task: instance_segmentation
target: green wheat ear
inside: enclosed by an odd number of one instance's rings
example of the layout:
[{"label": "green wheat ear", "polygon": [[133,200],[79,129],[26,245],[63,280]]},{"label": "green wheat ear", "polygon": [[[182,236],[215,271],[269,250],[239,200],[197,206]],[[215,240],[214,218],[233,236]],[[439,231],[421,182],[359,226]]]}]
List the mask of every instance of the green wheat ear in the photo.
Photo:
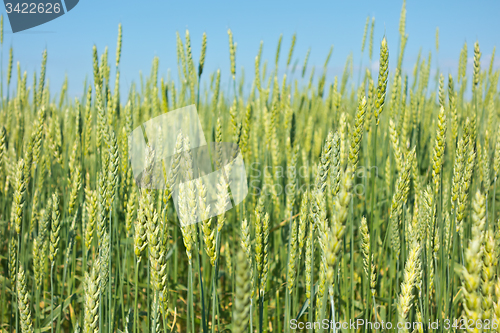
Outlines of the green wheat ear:
[{"label": "green wheat ear", "polygon": [[309,48],[304,59],[304,62],[302,70],[302,75],[301,73],[302,78],[304,78],[307,68],[308,61],[310,54],[311,49]]},{"label": "green wheat ear", "polygon": [[467,44],[465,41],[464,44],[460,54],[459,61],[458,76],[458,80],[461,81],[466,75],[467,55]]},{"label": "green wheat ear", "polygon": [[399,32],[401,36],[401,37],[405,36],[406,20],[406,0],[404,0],[403,3],[400,16],[399,27]]},{"label": "green wheat ear", "polygon": [[439,27],[436,27],[435,40],[436,51],[439,52]]},{"label": "green wheat ear", "polygon": [[231,73],[233,77],[233,81],[235,79],[236,69],[235,58],[236,54],[236,47],[233,41],[233,35],[231,30],[229,29],[228,28],[229,45],[230,55]]},{"label": "green wheat ear", "polygon": [[444,108],[445,108],[445,101],[444,82],[444,77],[442,73],[441,73],[439,77],[438,91],[439,105]]},{"label": "green wheat ear", "polygon": [[137,218],[134,227],[134,252],[137,257],[138,262],[142,259],[141,255],[147,245],[146,221],[146,216],[144,211],[145,207],[145,202],[144,204],[146,194],[142,194],[139,200],[139,206],[137,214]]},{"label": "green wheat ear", "polygon": [[296,42],[296,33],[294,33],[292,37],[291,45],[289,51],[287,61],[287,67],[289,66],[291,61],[294,49]]},{"label": "green wheat ear", "polygon": [[54,265],[56,256],[59,250],[58,246],[60,239],[60,228],[61,230],[59,207],[59,197],[57,193],[54,193],[52,197],[52,207],[51,228],[50,232],[49,255],[49,259],[52,265],[53,263]]},{"label": "green wheat ear", "polygon": [[41,288],[43,280],[43,263],[44,261],[42,249],[43,239],[39,233],[39,236],[33,239],[33,261],[34,281],[35,287],[38,291]]},{"label": "green wheat ear", "polygon": [[494,238],[492,229],[491,228],[484,233],[482,250],[483,254],[483,266],[481,274],[482,280],[481,293],[482,291],[482,307],[483,311],[482,320],[492,320],[494,308],[493,303],[495,270],[496,270],[495,238]]},{"label": "green wheat ear", "polygon": [[3,125],[0,129],[0,172],[2,172],[3,171],[5,154],[7,153],[7,131],[5,127]]},{"label": "green wheat ear", "polygon": [[441,105],[438,117],[438,121],[433,154],[433,164],[432,179],[434,184],[435,194],[436,196],[438,192],[444,155],[446,139],[447,121],[444,107],[445,106]]},{"label": "green wheat ear", "polygon": [[[398,312],[399,322],[406,322],[408,318],[409,313],[413,304],[413,290],[419,277],[422,273],[420,263],[420,248],[418,242],[414,238],[410,245],[410,250],[404,271],[403,282],[401,286],[401,294],[399,295],[398,306]],[[407,333],[407,330],[403,331]]]},{"label": "green wheat ear", "polygon": [[[494,178],[495,182],[498,177],[500,169],[500,138],[497,137],[497,140],[495,146],[493,170],[494,170]],[[497,133],[500,133],[500,124],[499,124]]]},{"label": "green wheat ear", "polygon": [[332,224],[328,233],[327,247],[325,253],[327,267],[327,274],[326,279],[330,285],[333,285],[334,270],[338,260],[338,254],[341,248],[342,240],[345,230],[345,225],[348,215],[348,208],[351,199],[352,179],[352,171],[349,165],[344,173],[341,188],[335,201],[335,214],[332,218]]},{"label": "green wheat ear", "polygon": [[361,248],[363,255],[363,265],[365,273],[367,278],[370,283],[370,287],[372,295],[375,295],[376,279],[376,268],[374,262],[374,256],[373,252],[370,257],[370,234],[366,220],[367,219],[363,216],[361,220],[360,232],[362,237]]},{"label": "green wheat ear", "polygon": [[250,317],[250,302],[251,298],[250,291],[251,287],[250,278],[250,269],[243,250],[239,250],[237,256],[236,282],[234,303],[233,308],[233,332],[238,333],[243,333],[247,331]]},{"label": "green wheat ear", "polygon": [[374,33],[375,23],[375,17],[372,17],[370,32],[369,49],[369,57],[370,61],[372,60],[373,50]]},{"label": "green wheat ear", "polygon": [[166,250],[162,238],[166,236],[163,235],[164,231],[160,223],[158,215],[155,209],[152,219],[147,224],[147,233],[149,248],[149,255],[153,290],[163,293],[164,291],[166,280],[166,263],[165,258]]},{"label": "green wheat ear", "polygon": [[255,293],[256,287],[255,283],[256,283],[254,274],[253,265],[253,260],[251,243],[250,238],[250,225],[246,219],[242,221],[241,234],[241,246],[245,254],[248,261],[249,268],[251,281],[251,297],[253,297]]},{"label": "green wheat ear", "polygon": [[37,100],[39,104],[42,100],[42,96],[44,92],[45,76],[46,72],[47,54],[47,50],[45,49],[42,55],[42,62],[40,74],[37,96]]},{"label": "green wheat ear", "polygon": [[283,33],[282,35],[281,33],[279,38],[276,52],[275,63],[276,68],[278,67],[278,63],[281,49],[282,40],[283,36]]},{"label": "green wheat ear", "polygon": [[476,41],[474,45],[474,53],[473,72],[473,89],[475,90],[479,83],[480,67],[481,51],[480,53],[479,43]]},{"label": "green wheat ear", "polygon": [[361,50],[361,53],[363,53],[365,48],[367,34],[368,28],[370,22],[370,18],[369,15],[366,19],[366,21],[363,34]]},{"label": "green wheat ear", "polygon": [[389,54],[386,37],[384,37],[381,43],[380,51],[379,70],[378,82],[377,91],[377,97],[375,101],[375,114],[376,124],[379,125],[379,118],[384,106],[386,93],[388,75],[389,71],[388,67],[389,63]]},{"label": "green wheat ear", "polygon": [[120,63],[122,46],[122,25],[123,24],[119,23],[118,28],[117,46],[116,51],[116,66],[118,69]]},{"label": "green wheat ear", "polygon": [[[79,166],[76,166],[72,172],[71,173],[71,183],[72,183],[69,201],[68,208],[68,212],[70,216],[72,215],[75,210],[76,201],[77,201],[78,194],[81,188],[82,180],[80,168]],[[77,141],[75,141],[74,152],[75,153],[77,152],[78,148]]]},{"label": "green wheat ear", "polygon": [[3,19],[3,15],[4,14],[0,15],[0,45],[3,45],[4,29]]},{"label": "green wheat ear", "polygon": [[31,316],[30,304],[29,299],[29,294],[27,290],[26,279],[24,269],[22,265],[19,265],[19,270],[17,278],[17,286],[18,304],[20,316],[20,320],[22,333],[30,333],[34,332],[33,327]]},{"label": "green wheat ear", "polygon": [[351,166],[353,171],[353,176],[356,171],[361,143],[362,138],[364,129],[364,122],[367,102],[365,97],[363,96],[359,102],[358,107],[354,121],[354,125],[353,130],[351,133],[349,153],[349,162]]},{"label": "green wheat ear", "polygon": [[198,178],[196,181],[196,186],[198,194],[198,210],[200,213],[202,224],[201,229],[202,227],[203,237],[204,241],[207,255],[209,256],[211,265],[214,266],[216,261],[215,242],[215,235],[216,229],[212,227],[212,218],[208,218],[210,210],[210,205],[207,205],[207,200],[206,187],[203,183],[202,179]]},{"label": "green wheat ear", "polygon": [[202,41],[202,45],[200,59],[198,69],[198,76],[201,77],[203,70],[205,62],[206,53],[207,43],[207,37],[205,31],[203,34]]},{"label": "green wheat ear", "polygon": [[9,56],[7,72],[7,87],[11,86],[10,85],[11,78],[12,74],[13,58],[13,48],[11,47],[9,51]]},{"label": "green wheat ear", "polygon": [[465,266],[461,269],[462,281],[462,289],[464,296],[464,305],[463,316],[465,320],[474,320],[481,318],[483,311],[480,291],[481,289],[481,273],[483,266],[482,254],[483,232],[486,218],[485,201],[484,195],[477,191],[472,204],[473,211],[472,218],[472,237],[465,251]]},{"label": "green wheat ear", "polygon": [[13,204],[12,209],[12,213],[15,230],[18,236],[21,232],[21,226],[23,213],[23,209],[25,201],[24,195],[26,190],[25,177],[25,171],[24,173],[25,166],[24,159],[20,159],[17,166],[17,170],[15,180],[15,190]]},{"label": "green wheat ear", "polygon": [[100,265],[97,260],[93,265],[91,270],[91,274],[89,276],[88,272],[85,272],[84,284],[85,288],[84,301],[84,332],[90,332],[95,333],[99,332],[99,326],[100,287],[100,280],[99,273]]}]

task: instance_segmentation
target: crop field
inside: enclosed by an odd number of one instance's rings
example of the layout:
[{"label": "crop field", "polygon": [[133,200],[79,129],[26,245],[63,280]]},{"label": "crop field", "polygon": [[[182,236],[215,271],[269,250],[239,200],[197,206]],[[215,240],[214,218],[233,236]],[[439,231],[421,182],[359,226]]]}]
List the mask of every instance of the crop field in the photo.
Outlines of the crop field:
[{"label": "crop field", "polygon": [[[480,42],[463,43],[457,73],[444,73],[433,62],[433,53],[419,55],[412,71],[406,72],[402,65],[408,35],[405,31],[406,11],[403,3],[397,41],[374,35],[375,18],[367,18],[360,52],[379,64],[352,71],[352,58],[347,59],[342,77],[327,76],[332,49],[322,65],[315,68],[308,62],[309,52],[293,65],[296,35],[280,37],[273,60],[262,59],[263,42],[255,52],[255,67],[244,71],[238,65],[237,35],[228,30],[230,72],[205,73],[205,54],[211,51],[209,36],[191,36],[188,31],[177,33],[177,63],[168,64],[175,74],[159,77],[159,59],[155,56],[149,73],[120,97],[121,24],[116,47],[98,50],[89,45],[89,75],[80,99],[67,93],[68,77],[61,89],[49,86],[50,72],[45,69],[50,50],[43,52],[38,76],[16,61],[15,45],[9,49],[3,42],[3,17],[0,35],[5,62],[2,68],[0,106],[0,332],[235,332],[432,332],[500,332],[500,228],[497,183],[500,166],[500,96],[498,88],[500,70],[494,68],[494,52],[489,66],[482,66]],[[195,158],[187,133],[176,133],[175,156],[158,168],[151,167],[159,148],[147,143],[145,168],[139,177],[133,170],[129,134],[152,118],[194,104],[207,142],[214,142],[213,159],[220,172],[221,146],[226,141],[240,147],[230,153],[243,159],[248,193],[243,201],[228,209],[235,188],[221,175],[212,189],[194,180]],[[165,183],[160,189],[150,186],[157,170]],[[202,45],[200,54],[194,55],[190,47],[195,42]],[[283,38],[292,39],[288,51],[281,47]],[[473,71],[467,71],[467,57],[473,57]],[[438,30],[434,48],[439,49]]]}]

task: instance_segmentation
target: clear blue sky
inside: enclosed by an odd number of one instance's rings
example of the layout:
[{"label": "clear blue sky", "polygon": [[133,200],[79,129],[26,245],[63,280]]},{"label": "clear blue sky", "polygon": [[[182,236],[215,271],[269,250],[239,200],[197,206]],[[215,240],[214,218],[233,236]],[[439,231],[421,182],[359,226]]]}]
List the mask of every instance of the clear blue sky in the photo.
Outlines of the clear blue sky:
[{"label": "clear blue sky", "polygon": [[[205,74],[220,68],[225,79],[229,78],[228,28],[232,29],[237,47],[237,68],[245,66],[247,78],[253,74],[253,63],[260,41],[264,41],[263,57],[273,63],[279,34],[283,33],[281,63],[285,64],[292,33],[297,32],[297,42],[294,55],[301,65],[307,50],[311,48],[310,65],[322,66],[330,46],[335,45],[329,68],[330,80],[336,75],[341,75],[347,56],[353,52],[355,77],[360,61],[360,50],[365,21],[368,15],[376,17],[374,55],[377,62],[380,42],[385,33],[389,44],[391,67],[395,64],[399,41],[398,27],[402,1],[261,1],[175,1],[143,0],[139,1],[111,0],[82,0],[72,11],[53,21],[26,31],[13,34],[6,19],[3,58],[3,65],[7,62],[9,45],[13,45],[15,62],[20,61],[23,71],[28,69],[30,83],[33,69],[39,70],[43,49],[48,48],[47,77],[50,81],[52,91],[60,89],[66,73],[69,78],[69,96],[81,96],[85,76],[92,77],[92,46],[96,44],[100,53],[107,44],[110,49],[110,61],[113,65],[118,23],[123,24],[123,45],[121,69],[121,84],[123,89],[128,89],[132,81],[138,81],[140,71],[149,73],[153,56],[160,56],[160,75],[165,76],[169,67],[176,76],[175,31],[183,35],[187,27],[191,32],[194,57],[197,63],[203,31],[207,33],[208,41]],[[439,56],[433,55],[433,67],[438,63],[442,72],[456,74],[460,50],[466,40],[469,46],[469,59],[473,53],[473,43],[478,40],[481,47],[483,64],[487,67],[494,45],[500,46],[500,2],[492,0],[470,1],[451,1],[409,0],[407,4],[407,21],[406,30],[409,37],[403,66],[411,73],[420,46],[425,56],[431,51],[435,53],[435,27],[440,29]],[[500,49],[495,64],[496,69],[500,67]],[[363,66],[368,65],[367,49],[365,51]],[[5,7],[1,8],[5,18]]]}]

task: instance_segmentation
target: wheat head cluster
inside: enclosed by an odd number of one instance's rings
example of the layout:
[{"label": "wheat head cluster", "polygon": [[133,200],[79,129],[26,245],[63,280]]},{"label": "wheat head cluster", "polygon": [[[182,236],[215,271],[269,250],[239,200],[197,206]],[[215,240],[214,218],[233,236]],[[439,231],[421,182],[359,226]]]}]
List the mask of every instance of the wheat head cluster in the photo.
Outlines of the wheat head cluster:
[{"label": "wheat head cluster", "polygon": [[[190,33],[177,33],[177,75],[159,76],[159,57],[154,57],[150,73],[131,86],[126,96],[120,96],[121,24],[113,64],[108,49],[89,51],[89,71],[93,71],[80,99],[69,97],[67,78],[59,91],[50,86],[46,74],[48,51],[42,53],[41,68],[30,75],[16,59],[11,46],[6,69],[2,67],[0,111],[0,332],[251,332],[293,332],[290,322],[305,323],[358,320],[393,323],[383,331],[430,333],[427,323],[439,321],[439,332],[500,332],[495,320],[500,320],[500,226],[496,191],[500,165],[500,97],[498,86],[500,71],[494,68],[494,48],[489,66],[482,67],[480,43],[462,45],[457,73],[446,73],[432,63],[439,49],[439,29],[434,52],[419,54],[411,73],[401,66],[408,37],[405,30],[406,10],[403,3],[397,41],[374,35],[375,18],[367,18],[360,52],[375,61],[374,48],[379,49],[378,71],[366,65],[353,72],[353,57],[348,57],[341,77],[326,77],[333,46],[321,68],[308,64],[310,50],[294,63],[296,35],[292,36],[288,54],[282,54],[282,35],[272,62],[262,59],[263,42],[259,47],[250,79],[238,65],[236,36],[228,29],[230,71],[205,74],[205,55],[210,51],[206,34],[202,34],[200,59],[195,61]],[[216,202],[207,202],[207,187],[200,181],[178,184],[183,176],[193,177],[193,158],[188,137],[178,133],[175,148],[179,153],[164,170],[165,189],[157,190],[137,185],[152,182],[152,170],[148,168],[135,180],[130,163],[128,136],[132,130],[155,116],[192,104],[196,105],[207,141],[237,143],[253,185],[244,201],[225,212],[230,199],[224,179],[218,179]],[[307,332],[336,332],[335,327],[303,326]],[[176,185],[181,203],[176,211],[172,199]],[[371,332],[377,329],[364,326],[341,331]],[[180,220],[196,216],[202,222],[184,225]],[[396,328],[399,322],[420,322],[424,325]],[[155,149],[146,147],[146,160],[155,160]],[[222,214],[209,218],[210,204],[215,205]],[[473,56],[473,71],[467,75],[467,58]],[[0,34],[3,54],[3,16]]]}]

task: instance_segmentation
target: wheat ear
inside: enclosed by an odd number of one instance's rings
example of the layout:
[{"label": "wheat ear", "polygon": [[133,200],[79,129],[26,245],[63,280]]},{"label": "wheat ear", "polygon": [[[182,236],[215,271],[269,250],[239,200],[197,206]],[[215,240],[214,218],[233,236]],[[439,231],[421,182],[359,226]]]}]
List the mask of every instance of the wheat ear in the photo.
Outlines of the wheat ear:
[{"label": "wheat ear", "polygon": [[244,253],[241,249],[237,255],[237,268],[236,281],[233,316],[233,332],[240,333],[246,332],[249,323],[251,294],[250,293],[251,285],[249,272],[250,268]]},{"label": "wheat ear", "polygon": [[20,316],[20,320],[22,333],[30,333],[34,332],[33,327],[31,316],[30,304],[29,299],[29,294],[27,290],[25,274],[24,270],[22,265],[19,265],[19,270],[17,280],[17,286],[18,304]]}]

